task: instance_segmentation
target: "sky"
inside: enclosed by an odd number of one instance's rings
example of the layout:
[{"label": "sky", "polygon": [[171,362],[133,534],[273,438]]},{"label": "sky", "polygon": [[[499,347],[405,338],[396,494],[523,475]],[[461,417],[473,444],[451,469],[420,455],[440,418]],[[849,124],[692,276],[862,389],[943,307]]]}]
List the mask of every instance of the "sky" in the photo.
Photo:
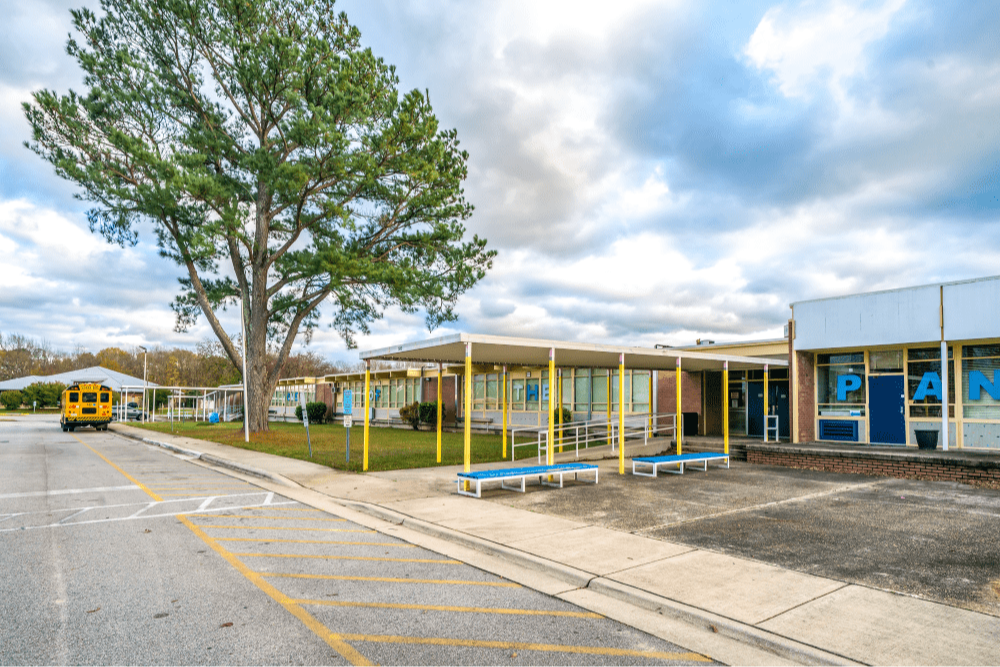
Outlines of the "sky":
[{"label": "sky", "polygon": [[[455,128],[469,159],[465,194],[476,210],[465,226],[499,253],[487,277],[458,301],[458,321],[428,333],[422,315],[388,311],[357,344],[362,351],[459,331],[628,345],[681,344],[779,338],[794,301],[1000,274],[1000,10],[994,2],[715,2],[707,0],[527,2],[356,0],[337,4],[361,30],[363,44],[397,68],[401,90],[426,89],[443,128]],[[20,106],[36,89],[83,90],[81,72],[65,51],[71,8],[100,5],[90,0],[36,0],[0,6],[0,331],[43,339],[56,349],[144,346],[191,347],[214,336],[202,317],[188,333],[176,333],[171,303],[181,269],[158,255],[151,226],[141,227],[139,245],[122,250],[87,230],[86,203],[74,200],[75,187],[22,145],[30,134]],[[336,361],[358,360],[330,326],[334,312],[328,306],[308,348]],[[240,326],[231,311],[222,318],[228,332]]]}]

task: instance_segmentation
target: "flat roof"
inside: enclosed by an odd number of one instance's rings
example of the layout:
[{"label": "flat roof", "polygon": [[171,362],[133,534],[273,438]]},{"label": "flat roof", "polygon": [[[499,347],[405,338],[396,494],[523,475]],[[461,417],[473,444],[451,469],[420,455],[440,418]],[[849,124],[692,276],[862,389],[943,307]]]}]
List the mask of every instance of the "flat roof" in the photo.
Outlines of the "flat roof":
[{"label": "flat roof", "polygon": [[948,286],[1000,280],[1000,276],[987,276],[976,278],[963,280],[943,282],[938,282],[921,285],[911,286],[889,289],[855,293],[837,296],[832,296],[814,299],[802,300],[790,303],[790,308],[802,304],[851,298],[860,296],[891,293],[922,289],[930,287]]},{"label": "flat roof", "polygon": [[360,359],[371,360],[410,361],[451,364],[460,364],[465,362],[465,343],[471,343],[472,363],[478,365],[510,365],[532,367],[544,367],[548,365],[550,348],[555,350],[555,359],[557,367],[598,368],[618,368],[620,354],[624,354],[624,364],[627,369],[652,370],[673,370],[677,359],[681,359],[682,369],[690,371],[722,370],[724,362],[728,361],[730,370],[745,370],[760,369],[764,366],[787,367],[788,359],[751,357],[699,352],[674,348],[663,349],[522,338],[479,334],[460,333],[453,335],[406,343],[359,353]]}]

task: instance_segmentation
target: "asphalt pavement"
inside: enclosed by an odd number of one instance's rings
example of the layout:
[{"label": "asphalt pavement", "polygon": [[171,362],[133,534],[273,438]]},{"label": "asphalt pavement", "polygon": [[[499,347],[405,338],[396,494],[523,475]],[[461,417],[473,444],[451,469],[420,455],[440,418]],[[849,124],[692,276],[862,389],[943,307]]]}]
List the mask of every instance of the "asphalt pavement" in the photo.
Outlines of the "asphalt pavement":
[{"label": "asphalt pavement", "polygon": [[689,664],[713,662],[711,658],[467,562],[391,534],[399,528],[347,509],[311,507],[267,486],[267,482],[211,468],[190,452],[176,453],[109,433],[86,430],[63,434],[51,419],[29,418],[0,424],[0,567],[5,572],[0,590],[0,664]]}]

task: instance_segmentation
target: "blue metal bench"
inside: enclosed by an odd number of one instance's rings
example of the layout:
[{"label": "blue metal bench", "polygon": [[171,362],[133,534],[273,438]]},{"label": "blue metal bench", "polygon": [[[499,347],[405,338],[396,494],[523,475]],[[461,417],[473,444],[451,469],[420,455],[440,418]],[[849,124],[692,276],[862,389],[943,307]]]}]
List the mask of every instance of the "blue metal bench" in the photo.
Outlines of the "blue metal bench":
[{"label": "blue metal bench", "polygon": [[[683,474],[685,465],[701,463],[703,466],[702,470],[707,471],[708,461],[714,461],[725,462],[726,467],[729,468],[729,455],[717,453],[689,453],[689,454],[657,456],[653,457],[637,457],[632,459],[632,475],[656,477],[658,469],[663,466],[663,471],[673,474]],[[637,464],[646,467],[651,467],[651,471],[641,471],[637,469]],[[676,471],[668,468],[673,466],[677,467]]]},{"label": "blue metal bench", "polygon": [[[575,463],[560,464],[501,469],[485,470],[466,473],[458,473],[458,493],[472,497],[481,498],[481,483],[489,481],[499,481],[503,489],[525,492],[526,479],[530,477],[538,477],[540,483],[549,486],[557,486],[555,482],[549,482],[544,479],[550,476],[559,476],[558,488],[562,488],[564,475],[573,474],[575,479],[579,481],[578,473],[586,473],[593,472],[595,485],[598,480],[598,466],[593,464]],[[520,479],[520,489],[516,486],[507,486],[504,481]],[[463,489],[466,481],[475,483],[475,492]]]}]

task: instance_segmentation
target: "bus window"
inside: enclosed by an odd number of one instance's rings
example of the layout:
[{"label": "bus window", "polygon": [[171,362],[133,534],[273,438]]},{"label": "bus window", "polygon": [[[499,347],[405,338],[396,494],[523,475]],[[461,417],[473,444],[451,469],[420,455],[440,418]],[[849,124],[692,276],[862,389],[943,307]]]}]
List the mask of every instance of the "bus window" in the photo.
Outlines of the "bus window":
[{"label": "bus window", "polygon": [[97,392],[83,392],[82,397],[82,402],[86,403],[97,402]]},{"label": "bus window", "polygon": [[106,403],[110,401],[110,394],[108,393],[102,393],[100,398],[100,402],[105,403]]},{"label": "bus window", "polygon": [[69,395],[69,402],[74,403],[79,402],[79,392],[70,392]]}]

